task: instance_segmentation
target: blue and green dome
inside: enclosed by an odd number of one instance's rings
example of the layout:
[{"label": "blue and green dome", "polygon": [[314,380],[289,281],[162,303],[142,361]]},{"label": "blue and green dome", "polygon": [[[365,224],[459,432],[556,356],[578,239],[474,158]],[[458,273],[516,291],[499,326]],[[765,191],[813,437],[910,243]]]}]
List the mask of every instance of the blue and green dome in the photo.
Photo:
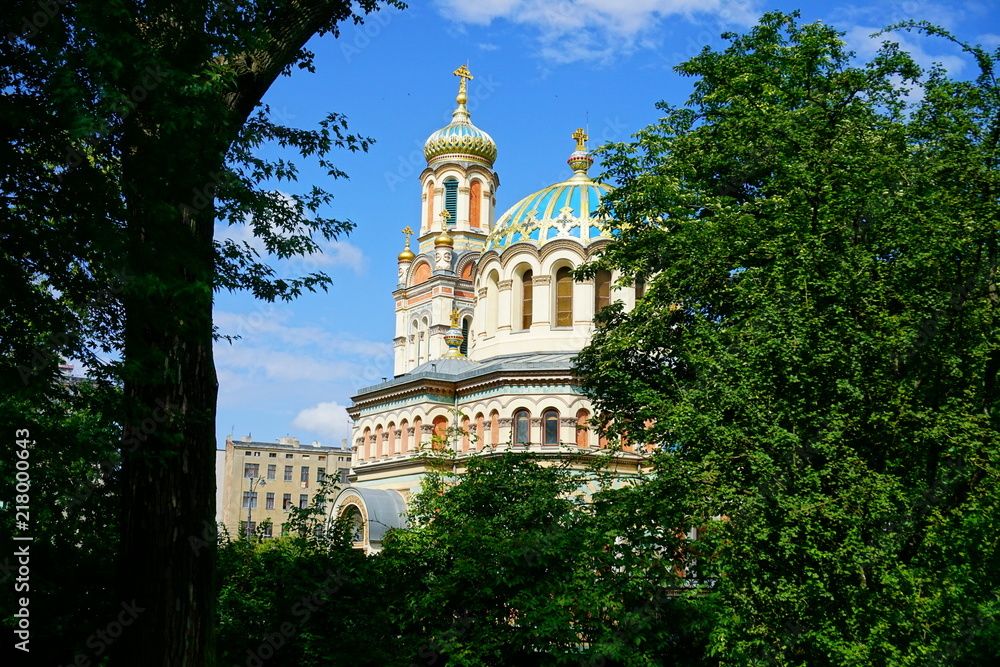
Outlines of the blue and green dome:
[{"label": "blue and green dome", "polygon": [[521,242],[528,242],[540,246],[549,241],[562,238],[574,239],[585,245],[600,239],[612,239],[611,235],[603,229],[603,219],[596,216],[602,197],[613,189],[608,185],[595,182],[585,173],[593,160],[579,148],[568,161],[575,173],[569,180],[552,185],[523,199],[509,209],[498,221],[488,239],[483,252],[493,249],[500,251],[508,246]]}]

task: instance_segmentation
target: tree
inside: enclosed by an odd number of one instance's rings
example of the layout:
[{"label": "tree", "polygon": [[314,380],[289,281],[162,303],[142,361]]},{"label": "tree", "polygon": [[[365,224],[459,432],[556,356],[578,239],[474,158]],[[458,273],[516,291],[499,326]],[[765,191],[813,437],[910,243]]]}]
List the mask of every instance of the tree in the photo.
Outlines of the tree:
[{"label": "tree", "polygon": [[[660,104],[664,116],[629,142],[604,147],[605,174],[620,186],[604,200],[619,238],[589,270],[616,268],[625,283],[645,279],[645,295],[629,313],[618,305],[603,310],[593,342],[577,361],[610,434],[655,445],[657,474],[690,481],[676,487],[659,485],[657,502],[684,508],[685,524],[703,529],[685,548],[699,556],[691,569],[704,586],[703,603],[714,615],[708,650],[724,664],[841,665],[983,664],[998,655],[1000,451],[997,373],[1000,366],[998,271],[1000,92],[994,76],[999,55],[962,44],[981,69],[976,81],[954,81],[938,66],[925,73],[889,41],[869,63],[856,64],[836,29],[772,12],[746,35],[729,35],[725,51],[707,49],[676,69],[697,79],[687,109]],[[899,27],[955,39],[940,29],[913,22]]]},{"label": "tree", "polygon": [[112,648],[117,664],[201,665],[213,662],[213,548],[198,548],[214,521],[214,421],[217,384],[212,359],[212,296],[215,289],[244,289],[265,300],[287,299],[330,282],[324,274],[281,279],[247,246],[212,241],[216,221],[250,225],[279,258],[317,250],[314,234],[329,239],[350,230],[350,222],[310,216],[331,198],[319,187],[289,201],[263,187],[268,179],[294,179],[295,167],[281,159],[270,163],[254,156],[253,148],[270,141],[318,159],[333,177],[341,175],[326,159],[332,148],[366,149],[369,140],[346,133],[343,117],[332,114],[317,131],[302,131],[273,124],[260,100],[274,80],[294,67],[312,69],[312,55],[303,47],[314,34],[337,33],[338,24],[379,8],[377,0],[242,3],[225,1],[36,3],[21,0],[4,16],[3,85],[9,160],[2,186],[6,200],[2,263],[11,279],[11,292],[0,310],[5,317],[3,344],[11,353],[3,369],[16,387],[49,380],[58,357],[73,355],[124,381],[118,596],[143,610]]},{"label": "tree", "polygon": [[553,461],[519,453],[490,453],[462,460],[459,474],[449,456],[433,457],[444,466],[425,477],[423,490],[410,502],[410,527],[389,532],[378,559],[396,592],[391,609],[400,634],[398,656],[407,664],[490,665],[698,665],[704,638],[694,617],[697,612],[684,597],[673,556],[680,541],[672,524],[661,532],[657,517],[637,506],[648,501],[628,488],[615,489],[612,474],[587,469],[571,459]]},{"label": "tree", "polygon": [[[0,600],[0,615],[8,624],[21,610],[20,599],[28,598],[29,632],[23,636],[13,635],[15,644],[25,641],[35,665],[73,664],[77,655],[92,656],[106,644],[95,632],[105,629],[96,625],[95,619],[115,618],[122,610],[114,595],[114,569],[118,535],[117,518],[120,486],[117,482],[119,457],[121,389],[94,382],[62,382],[36,388],[45,390],[28,396],[7,394],[0,397],[0,423],[10,426],[8,437],[15,442],[15,429],[23,432],[26,448],[14,445],[0,467],[5,507],[0,516],[0,535],[31,535],[30,543],[12,542],[11,552],[0,559],[0,578],[13,594]],[[28,576],[19,573],[20,559],[16,551],[26,546],[29,554]],[[16,521],[25,521],[27,528],[17,526]]]}]

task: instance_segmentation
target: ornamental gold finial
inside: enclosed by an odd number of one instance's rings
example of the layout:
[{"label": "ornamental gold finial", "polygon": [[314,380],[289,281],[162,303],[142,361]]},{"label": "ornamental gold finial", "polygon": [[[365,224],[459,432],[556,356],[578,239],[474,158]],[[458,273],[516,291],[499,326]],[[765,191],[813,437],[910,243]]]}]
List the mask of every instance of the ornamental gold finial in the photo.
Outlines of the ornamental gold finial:
[{"label": "ornamental gold finial", "polygon": [[453,309],[451,312],[451,328],[457,329],[459,325],[459,319],[460,315],[458,309]]},{"label": "ornamental gold finial", "polygon": [[460,85],[459,92],[456,98],[457,103],[464,106],[467,101],[467,81],[474,78],[467,66],[463,64],[453,72],[454,75],[460,77]]},{"label": "ornamental gold finial", "polygon": [[401,232],[406,236],[406,247],[408,248],[410,244],[410,237],[414,232],[410,226],[406,226]]},{"label": "ornamental gold finial", "polygon": [[583,128],[579,128],[570,136],[576,140],[576,150],[581,151],[587,150],[585,143],[589,138]]},{"label": "ornamental gold finial", "polygon": [[443,223],[446,224],[451,217],[450,213],[446,210],[442,210],[440,214]]}]

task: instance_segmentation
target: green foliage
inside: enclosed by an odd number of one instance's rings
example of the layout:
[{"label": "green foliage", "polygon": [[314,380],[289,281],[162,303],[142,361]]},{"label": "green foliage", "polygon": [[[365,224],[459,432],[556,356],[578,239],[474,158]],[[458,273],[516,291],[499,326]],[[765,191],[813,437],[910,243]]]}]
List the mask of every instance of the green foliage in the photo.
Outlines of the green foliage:
[{"label": "green foliage", "polygon": [[632,513],[646,500],[630,489],[613,490],[607,477],[569,460],[538,459],[528,454],[492,454],[461,461],[466,469],[456,476],[451,465],[425,479],[423,491],[410,501],[411,528],[390,532],[379,557],[400,593],[392,610],[404,644],[417,664],[480,665],[614,665],[697,664],[699,641],[694,609],[685,598],[674,569],[677,538],[672,527],[663,533],[635,519],[649,512]]},{"label": "green foliage", "polygon": [[258,538],[230,540],[227,536],[221,539],[217,575],[220,586],[218,606],[217,644],[219,664],[327,667],[358,665],[376,667],[393,664],[389,650],[392,640],[391,626],[386,619],[386,588],[379,580],[376,561],[351,548],[344,534],[320,549],[315,542],[295,535],[263,540]]},{"label": "green foliage", "polygon": [[[30,648],[35,664],[54,665],[71,664],[79,653],[98,664],[97,648],[103,643],[93,635],[104,628],[99,619],[113,618],[120,611],[114,592],[114,560],[117,549],[117,517],[120,494],[118,481],[120,424],[117,415],[121,401],[121,389],[90,383],[58,384],[30,397],[0,396],[0,423],[7,425],[5,436],[10,444],[0,464],[4,508],[0,515],[0,535],[31,535],[32,542],[7,541],[10,548],[0,559],[0,579],[10,594],[0,597],[0,612],[8,637],[15,626],[16,600],[28,597],[32,622]],[[13,551],[26,545],[29,550],[29,577],[18,582],[18,558]],[[28,492],[17,488],[16,461],[27,461]],[[16,457],[15,430],[27,431],[27,459]],[[25,505],[27,527],[15,528],[15,521],[23,518],[20,505]]]},{"label": "green foliage", "polygon": [[[841,665],[979,664],[998,655],[1000,453],[997,380],[1000,358],[998,270],[1000,91],[993,76],[999,55],[966,46],[983,70],[976,82],[953,81],[939,68],[925,74],[891,42],[868,63],[856,64],[837,31],[821,24],[798,25],[794,15],[768,14],[746,35],[727,35],[731,45],[720,53],[707,49],[676,69],[697,79],[688,109],[660,105],[664,116],[629,142],[603,148],[606,175],[621,185],[604,202],[617,222],[618,240],[592,268],[618,268],[626,283],[643,277],[647,292],[631,312],[611,307],[577,365],[611,433],[657,446],[656,475],[688,482],[655,487],[655,503],[682,508],[688,525],[702,526],[694,571],[706,587],[702,605],[713,614],[709,651],[724,664]],[[926,25],[902,26],[942,34]]]}]

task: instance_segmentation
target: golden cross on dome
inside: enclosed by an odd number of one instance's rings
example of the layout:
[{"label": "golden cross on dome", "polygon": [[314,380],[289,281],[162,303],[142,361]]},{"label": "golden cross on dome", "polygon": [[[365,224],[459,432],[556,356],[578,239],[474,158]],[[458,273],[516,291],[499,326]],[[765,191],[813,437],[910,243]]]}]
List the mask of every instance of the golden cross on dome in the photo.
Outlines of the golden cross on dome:
[{"label": "golden cross on dome", "polygon": [[474,78],[467,66],[468,65],[463,64],[457,69],[453,73],[453,75],[458,76],[462,78],[461,85],[464,89],[467,80],[471,80]]},{"label": "golden cross on dome", "polygon": [[442,210],[440,217],[441,217],[443,222],[446,224],[451,217],[450,213],[446,210]]},{"label": "golden cross on dome", "polygon": [[459,319],[460,315],[458,309],[453,309],[451,313],[451,328],[457,329],[459,325]]},{"label": "golden cross on dome", "polygon": [[403,234],[406,235],[406,242],[407,248],[409,245],[410,237],[414,232],[410,226],[406,226],[402,231]]},{"label": "golden cross on dome", "polygon": [[578,128],[571,136],[577,143],[576,150],[581,151],[586,150],[585,143],[589,137],[585,132],[583,128]]}]

